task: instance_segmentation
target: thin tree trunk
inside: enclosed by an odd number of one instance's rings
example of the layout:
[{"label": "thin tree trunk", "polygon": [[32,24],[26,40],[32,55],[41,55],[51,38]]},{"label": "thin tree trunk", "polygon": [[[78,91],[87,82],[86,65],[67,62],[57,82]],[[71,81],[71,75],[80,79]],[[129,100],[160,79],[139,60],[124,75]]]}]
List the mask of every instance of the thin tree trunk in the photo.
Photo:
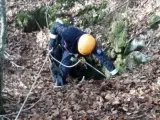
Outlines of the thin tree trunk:
[{"label": "thin tree trunk", "polygon": [[3,69],[4,65],[3,67],[4,61],[4,54],[5,46],[6,32],[6,15],[5,4],[5,0],[0,0],[0,9],[1,23],[1,27],[0,42],[0,114],[4,114],[5,112],[3,106],[2,92],[3,80]]}]

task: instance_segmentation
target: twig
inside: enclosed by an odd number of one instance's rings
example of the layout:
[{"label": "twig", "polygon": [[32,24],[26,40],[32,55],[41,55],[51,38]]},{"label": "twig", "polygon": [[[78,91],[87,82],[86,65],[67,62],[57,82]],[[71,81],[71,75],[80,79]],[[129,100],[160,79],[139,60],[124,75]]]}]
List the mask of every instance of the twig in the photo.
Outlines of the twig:
[{"label": "twig", "polygon": [[4,120],[4,118],[8,120],[12,120],[10,118],[3,116],[5,117],[0,117],[1,118],[3,119],[1,120]]},{"label": "twig", "polygon": [[130,0],[128,0],[127,3],[126,8],[126,12],[128,9]]},{"label": "twig", "polygon": [[149,47],[149,46],[154,40],[155,38],[156,40],[156,37],[152,37],[150,41],[146,44],[147,45],[140,50],[140,51],[144,50],[144,49]]},{"label": "twig", "polygon": [[111,15],[111,14],[125,5],[129,2],[129,0],[125,2],[117,7],[106,16],[107,17]]},{"label": "twig", "polygon": [[151,27],[147,27],[141,31],[128,40],[126,43],[127,45],[129,43],[134,39],[145,31]]},{"label": "twig", "polygon": [[[6,93],[6,96],[9,96],[11,100],[16,100],[12,95],[7,92],[2,92],[2,94],[3,98]],[[8,98],[7,97],[7,99],[8,99]]]},{"label": "twig", "polygon": [[[27,111],[33,108],[35,105],[41,101],[42,98],[44,97],[44,95],[47,95],[48,93],[45,93],[46,92],[47,88],[43,92],[40,98],[38,101],[34,103],[33,105],[30,106],[31,106],[22,110],[22,112],[24,112]],[[4,118],[2,117],[11,116],[12,115],[18,114],[18,111],[14,113],[6,114],[5,115],[0,115],[0,117]],[[45,93],[45,94],[44,93]]]},{"label": "twig", "polygon": [[36,77],[33,84],[32,85],[30,90],[28,94],[27,95],[27,96],[20,109],[15,119],[16,120],[17,120],[19,116],[22,111],[24,106],[28,99],[29,95],[30,95],[32,90],[37,82],[37,80],[41,72],[42,71],[45,64],[48,58],[48,56],[47,56],[44,61],[43,64]]},{"label": "twig", "polygon": [[46,8],[45,15],[47,27],[49,30],[48,18],[48,5],[46,3]]},{"label": "twig", "polygon": [[142,6],[144,6],[144,4],[145,4],[149,1],[147,0],[143,2]]},{"label": "twig", "polygon": [[47,88],[43,91],[43,92],[39,100],[29,107],[30,108],[23,109],[23,112],[29,110],[34,107],[37,103],[39,103],[44,96],[44,95],[48,95],[46,94],[48,93],[44,94],[46,92]]},{"label": "twig", "polygon": [[5,51],[4,57],[6,58],[4,59],[8,59],[14,67],[25,69],[25,67],[23,66],[17,65],[14,61],[13,63],[13,58],[11,58],[11,56]]},{"label": "twig", "polygon": [[[148,29],[150,29],[150,26],[151,26],[156,23],[160,22],[160,20],[155,21],[152,25],[149,26],[148,26],[140,32],[135,35],[126,42],[126,44],[127,44],[133,40],[135,38],[144,32]],[[157,9],[159,7],[154,8]]]},{"label": "twig", "polygon": [[40,30],[42,31],[42,27],[41,29],[40,25],[36,19],[34,18],[35,21]]}]

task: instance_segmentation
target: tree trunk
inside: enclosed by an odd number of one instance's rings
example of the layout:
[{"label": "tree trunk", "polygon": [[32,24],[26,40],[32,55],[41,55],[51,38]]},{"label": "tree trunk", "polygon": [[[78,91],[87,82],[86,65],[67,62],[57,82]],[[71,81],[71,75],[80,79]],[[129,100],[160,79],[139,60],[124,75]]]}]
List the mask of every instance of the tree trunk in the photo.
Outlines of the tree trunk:
[{"label": "tree trunk", "polygon": [[0,9],[1,23],[1,27],[0,42],[0,114],[4,114],[5,112],[3,106],[2,92],[3,80],[3,69],[4,65],[3,67],[4,61],[4,54],[5,46],[6,32],[6,17],[5,4],[5,0],[0,0]]}]

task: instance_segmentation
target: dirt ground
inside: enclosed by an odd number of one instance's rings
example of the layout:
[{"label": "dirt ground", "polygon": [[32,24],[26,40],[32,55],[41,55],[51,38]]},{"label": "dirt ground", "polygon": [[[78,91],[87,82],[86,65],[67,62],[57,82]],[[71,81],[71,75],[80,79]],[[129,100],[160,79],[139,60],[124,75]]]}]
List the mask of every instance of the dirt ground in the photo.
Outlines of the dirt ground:
[{"label": "dirt ground", "polygon": [[[146,34],[142,36],[145,37],[146,43],[149,43],[148,47],[143,49],[143,51],[152,57],[149,63],[141,65],[131,70],[127,70],[119,75],[103,80],[93,80],[76,83],[72,79],[70,84],[62,88],[55,89],[53,86],[50,75],[49,66],[49,60],[45,65],[29,98],[24,108],[24,110],[20,115],[19,120],[159,120],[160,118],[160,28],[156,30],[151,30]],[[45,60],[46,56],[43,52],[46,50],[48,38],[46,30],[29,33],[24,33],[22,30],[15,27],[15,15],[19,10],[28,9],[34,9],[35,6],[40,6],[52,2],[48,0],[38,0],[34,1],[28,0],[19,1],[13,0],[6,0],[7,10],[7,30],[6,51],[13,60],[13,63],[6,59],[4,78],[4,84],[3,95],[6,101],[4,106],[7,114],[14,113],[19,110],[33,83],[37,74]],[[159,11],[158,4],[153,0],[149,0],[131,1],[126,8],[130,13],[128,17],[130,24],[129,35],[130,38],[146,27],[146,18],[149,12],[154,10]],[[118,1],[116,0],[112,1],[108,0],[108,5],[111,11],[120,4],[125,2],[125,0]],[[94,31],[97,35],[96,38],[100,40],[101,32],[91,26],[90,29]],[[15,119],[17,114],[7,116],[11,119]],[[93,4],[99,2],[98,0],[90,0]],[[20,66],[14,66],[15,63]]]}]

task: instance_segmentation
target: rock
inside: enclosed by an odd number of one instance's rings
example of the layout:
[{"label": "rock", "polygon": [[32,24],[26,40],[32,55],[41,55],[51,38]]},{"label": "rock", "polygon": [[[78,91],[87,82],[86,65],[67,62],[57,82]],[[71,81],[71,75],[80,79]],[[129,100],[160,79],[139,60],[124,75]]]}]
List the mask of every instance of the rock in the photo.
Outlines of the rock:
[{"label": "rock", "polygon": [[131,52],[142,48],[146,45],[145,44],[144,40],[135,38],[131,43],[129,48],[129,52]]},{"label": "rock", "polygon": [[158,12],[156,12],[154,13],[149,16],[149,21],[148,19],[149,25],[151,28],[157,28],[158,27],[157,23],[158,25],[160,22],[160,13]]},{"label": "rock", "polygon": [[132,68],[143,63],[145,63],[149,61],[150,59],[150,57],[149,56],[142,53],[138,51],[133,51],[135,52],[130,53],[126,58],[124,61],[125,65],[125,67],[130,68]]}]

